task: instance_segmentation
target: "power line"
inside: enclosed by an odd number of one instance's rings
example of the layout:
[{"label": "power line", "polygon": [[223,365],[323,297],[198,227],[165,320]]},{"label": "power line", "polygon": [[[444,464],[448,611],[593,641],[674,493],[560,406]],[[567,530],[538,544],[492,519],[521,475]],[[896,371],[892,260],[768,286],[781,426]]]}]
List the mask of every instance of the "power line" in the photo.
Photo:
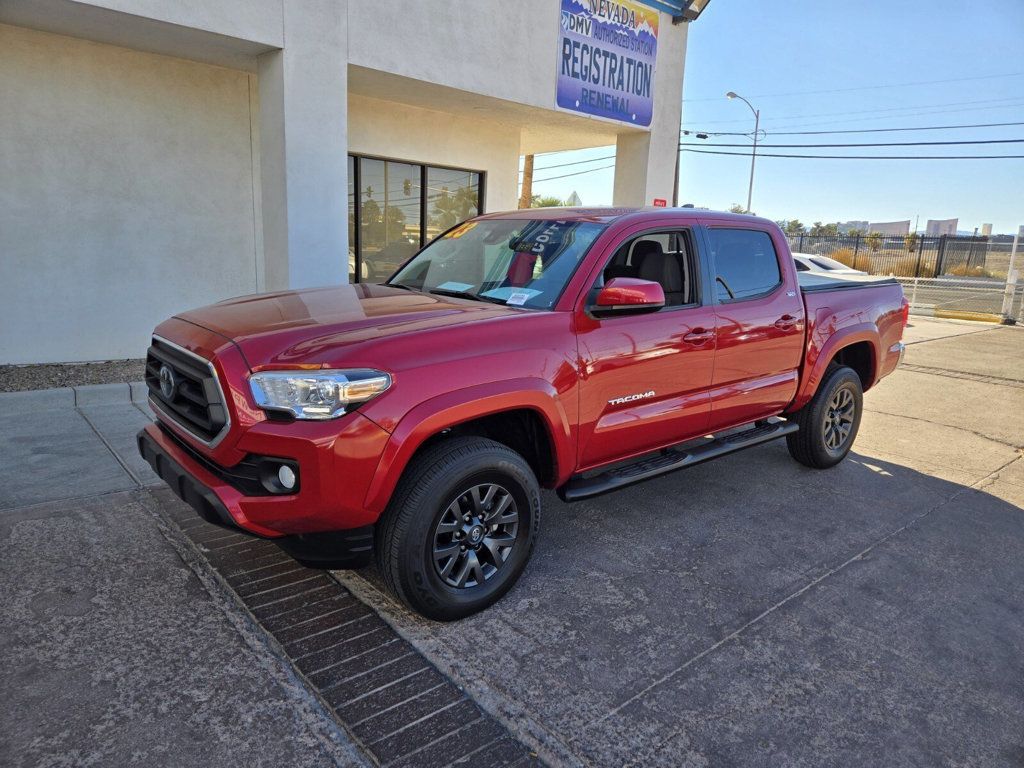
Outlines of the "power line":
[{"label": "power line", "polygon": [[[1002,123],[967,124],[918,127],[901,127],[870,129],[854,129],[823,131],[781,132],[766,132],[769,136],[847,134],[941,130],[1014,126],[1022,126],[1024,122],[1004,122]],[[971,144],[998,143],[1008,143],[1022,140],[994,140],[988,141],[911,142],[898,143],[830,144],[759,144],[760,147],[806,147],[814,147],[909,146]],[[534,172],[616,159],[615,154],[600,157],[536,167]],[[681,142],[679,146],[720,147],[744,147],[749,145],[737,144],[707,144],[692,142]],[[712,134],[708,135],[747,135],[745,134]]]},{"label": "power line", "polygon": [[1018,126],[1024,125],[1024,122],[1003,122],[1001,123],[966,124],[934,126],[862,129],[832,130],[800,131],[783,132],[771,131],[768,135],[814,135],[837,134],[866,133],[893,132],[918,131],[948,130],[955,129]]},{"label": "power line", "polygon": [[[1007,122],[972,124],[958,124],[931,126],[899,127],[862,129],[841,129],[802,131],[769,131],[762,129],[762,132],[768,135],[816,135],[862,133],[925,131],[996,127],[1015,126],[1022,126],[1024,122]],[[679,132],[690,135],[703,134],[710,136],[737,135],[750,136],[752,132],[724,132],[702,131],[691,129],[686,129]]]},{"label": "power line", "polygon": [[[615,159],[616,155],[607,156],[563,163],[534,168],[534,172],[555,168],[577,165],[611,159]],[[520,169],[519,173],[522,174],[524,171]]]},{"label": "power line", "polygon": [[609,165],[575,172],[541,179],[534,179],[533,184],[584,174],[604,170],[615,167],[613,163]]},{"label": "power line", "polygon": [[[936,80],[874,85],[835,89],[812,90],[771,94],[754,94],[748,98],[780,98],[792,96],[832,93],[842,93],[923,85],[928,85],[1005,78],[1021,76],[1024,72]],[[684,102],[712,101],[720,101],[722,97],[705,97],[707,98],[683,99]]]},{"label": "power line", "polygon": [[[957,156],[953,155],[939,156],[906,156],[884,155],[813,155],[758,153],[758,157],[795,158],[804,159],[832,159],[895,160],[960,160],[1003,159],[1024,159],[1024,155],[973,155]],[[680,151],[693,153],[717,155],[727,155],[749,157],[750,152],[730,152],[684,148]]]},{"label": "power line", "polygon": [[[1014,101],[1020,99],[1019,94],[1011,97],[939,104],[929,104],[860,110],[848,110],[840,112],[818,113],[807,115],[784,115],[775,119],[790,120],[801,120],[818,117],[844,116],[862,114],[874,114],[886,112],[903,112],[919,110],[928,110],[928,112],[918,112],[918,114],[939,113],[947,111],[971,111],[985,109],[995,109],[1015,106],[1019,104],[995,105],[998,102]],[[721,124],[731,124],[750,121],[748,117],[735,119],[708,121],[701,121],[702,125]],[[971,109],[946,110],[945,107],[960,107],[967,106]],[[978,105],[993,105],[995,106],[976,106]]]},{"label": "power line", "polygon": [[[774,148],[854,148],[863,147],[930,146],[998,144],[1024,143],[1024,139],[998,139],[992,140],[938,141],[910,142],[853,143],[824,144],[820,143],[808,144],[759,144],[759,147]],[[690,142],[680,142],[680,147],[696,146],[718,148],[743,147],[750,146],[745,144],[709,144]]]},{"label": "power line", "polygon": [[[1024,101],[1018,103],[985,107],[968,107],[951,110],[943,109],[932,111],[920,111],[912,116],[944,115],[956,112],[972,112],[985,110],[1015,108],[1024,106]],[[776,130],[784,128],[803,128],[823,125],[827,126],[845,122],[866,122],[888,119],[882,116],[875,117],[853,118],[847,121],[841,120],[832,120],[772,126]],[[910,115],[904,115],[896,117],[910,117]]]}]

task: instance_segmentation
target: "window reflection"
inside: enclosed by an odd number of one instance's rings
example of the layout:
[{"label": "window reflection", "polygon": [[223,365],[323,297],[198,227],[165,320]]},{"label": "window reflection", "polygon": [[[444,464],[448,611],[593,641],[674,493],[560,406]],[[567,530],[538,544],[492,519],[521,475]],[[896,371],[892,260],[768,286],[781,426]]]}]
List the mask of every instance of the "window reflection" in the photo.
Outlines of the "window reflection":
[{"label": "window reflection", "polygon": [[362,159],[360,163],[360,232],[361,278],[370,281],[384,280],[419,249],[421,229],[420,213],[421,199],[420,166],[389,161]]},{"label": "window reflection", "polygon": [[479,174],[473,172],[436,168],[427,168],[427,216],[426,241],[430,241],[438,235],[459,223],[478,215],[479,187]]},{"label": "window reflection", "polygon": [[460,222],[479,214],[481,174],[477,172],[438,168],[387,160],[349,156],[349,257],[348,272],[350,281],[381,282],[389,277],[425,243]]},{"label": "window reflection", "polygon": [[356,192],[355,157],[349,156],[348,161],[348,279],[349,283],[355,282],[356,264]]}]

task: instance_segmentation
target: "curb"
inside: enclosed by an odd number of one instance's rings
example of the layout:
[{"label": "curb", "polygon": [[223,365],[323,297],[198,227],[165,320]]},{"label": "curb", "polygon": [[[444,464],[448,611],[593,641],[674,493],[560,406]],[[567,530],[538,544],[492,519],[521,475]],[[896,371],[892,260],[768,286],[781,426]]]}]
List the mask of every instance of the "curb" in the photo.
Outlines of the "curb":
[{"label": "curb", "polygon": [[148,390],[144,381],[93,385],[0,393],[0,416],[8,416],[28,412],[57,409],[128,403],[146,404],[148,397]]},{"label": "curb", "polygon": [[953,310],[944,310],[938,309],[934,311],[934,317],[938,318],[980,321],[984,322],[1001,323],[1003,319],[1001,315],[990,313]]}]

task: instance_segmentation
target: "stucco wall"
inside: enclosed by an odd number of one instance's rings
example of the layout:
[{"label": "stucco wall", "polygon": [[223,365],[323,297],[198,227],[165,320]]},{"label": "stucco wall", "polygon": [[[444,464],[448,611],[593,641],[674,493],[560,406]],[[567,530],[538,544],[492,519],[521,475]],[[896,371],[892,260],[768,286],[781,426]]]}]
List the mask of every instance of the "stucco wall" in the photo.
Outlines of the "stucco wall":
[{"label": "stucco wall", "polygon": [[0,25],[0,244],[0,363],[84,360],[142,356],[152,326],[178,310],[257,290],[258,262],[251,121],[255,87],[247,73],[8,26]]},{"label": "stucco wall", "polygon": [[456,119],[450,114],[350,94],[348,106],[349,152],[437,165],[446,165],[485,172],[485,210],[491,212],[516,208],[520,132],[518,128],[487,120],[475,120],[460,114]]}]

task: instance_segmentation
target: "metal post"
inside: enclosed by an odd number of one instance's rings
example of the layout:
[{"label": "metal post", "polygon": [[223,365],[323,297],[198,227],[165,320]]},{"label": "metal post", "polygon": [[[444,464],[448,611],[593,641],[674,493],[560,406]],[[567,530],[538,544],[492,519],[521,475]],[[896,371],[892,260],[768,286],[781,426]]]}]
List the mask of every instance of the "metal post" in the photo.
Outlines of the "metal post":
[{"label": "metal post", "polygon": [[912,296],[910,302],[911,307],[916,307],[916,297],[919,279],[916,275],[915,275],[912,292]]},{"label": "metal post", "polygon": [[755,129],[753,141],[753,145],[750,177],[748,190],[747,213],[751,213],[752,197],[752,189],[753,187],[759,129],[759,110],[755,110]]},{"label": "metal post", "polygon": [[855,236],[854,262],[856,262],[856,259],[859,252],[859,247],[860,233],[858,232]]},{"label": "metal post", "polygon": [[[922,258],[923,244],[923,237],[917,236],[918,251],[916,264],[915,271],[915,278],[920,276],[921,262]],[[916,282],[915,284],[915,290],[916,288]]]},{"label": "metal post", "polygon": [[945,253],[947,235],[940,235],[937,249],[937,253],[934,272],[933,276],[937,278],[941,274]]},{"label": "metal post", "polygon": [[1012,312],[1017,280],[1018,276],[1015,267],[1016,259],[1019,243],[1024,237],[1024,225],[1021,225],[1015,235],[1012,246],[1008,269],[1007,278],[1002,307],[1002,320],[1003,324],[1016,324]]},{"label": "metal post", "polygon": [[798,252],[803,252],[804,236],[804,234],[805,233],[801,232],[799,237],[799,241]]}]

